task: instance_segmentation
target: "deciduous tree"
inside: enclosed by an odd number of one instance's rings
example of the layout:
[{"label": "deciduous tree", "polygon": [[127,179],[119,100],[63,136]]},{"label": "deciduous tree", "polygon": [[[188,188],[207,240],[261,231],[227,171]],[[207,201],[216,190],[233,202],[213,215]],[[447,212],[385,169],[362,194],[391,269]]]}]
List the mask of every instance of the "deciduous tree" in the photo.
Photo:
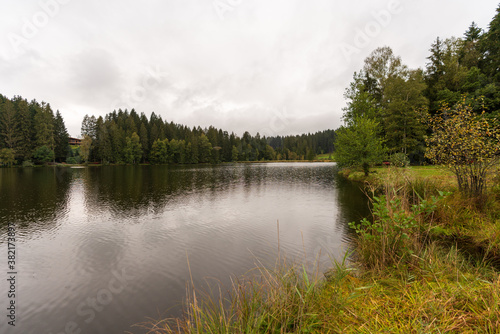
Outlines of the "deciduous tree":
[{"label": "deciduous tree", "polygon": [[124,156],[125,162],[133,164],[140,162],[140,160],[142,156],[142,149],[140,139],[136,132],[133,132],[131,136],[126,138],[126,143],[124,151]]},{"label": "deciduous tree", "polygon": [[15,157],[14,150],[9,148],[2,148],[4,149],[0,149],[0,165],[4,165],[10,167],[14,164],[16,163]]},{"label": "deciduous tree", "polygon": [[385,150],[383,142],[379,135],[379,123],[373,120],[366,118],[356,118],[352,124],[340,128],[336,131],[335,152],[336,161],[340,167],[361,167],[367,177],[369,171],[369,167],[374,164],[382,162],[385,156]]},{"label": "deciduous tree", "polygon": [[46,163],[50,161],[54,160],[54,151],[47,146],[39,146],[33,153],[33,157],[36,163]]},{"label": "deciduous tree", "polygon": [[88,162],[89,160],[92,142],[92,138],[89,136],[87,135],[86,134],[81,142],[80,149],[80,154],[84,162]]}]

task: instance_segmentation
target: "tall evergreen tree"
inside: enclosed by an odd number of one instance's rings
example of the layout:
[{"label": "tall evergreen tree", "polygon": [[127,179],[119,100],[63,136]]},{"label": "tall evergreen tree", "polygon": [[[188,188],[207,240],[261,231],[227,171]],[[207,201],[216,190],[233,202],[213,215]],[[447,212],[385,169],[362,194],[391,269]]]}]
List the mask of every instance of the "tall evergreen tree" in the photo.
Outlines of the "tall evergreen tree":
[{"label": "tall evergreen tree", "polygon": [[100,159],[102,163],[107,162],[114,161],[113,151],[112,146],[112,142],[108,127],[105,123],[101,123],[99,127],[97,134],[98,144],[99,142],[98,150]]},{"label": "tall evergreen tree", "polygon": [[427,100],[423,95],[426,86],[424,82],[422,70],[411,71],[407,78],[399,77],[390,78],[387,82],[386,90],[385,94],[389,101],[385,113],[384,121],[385,137],[387,141],[387,145],[394,153],[398,152],[406,154],[419,154],[423,156],[425,145],[424,141],[425,131],[425,127],[422,121],[424,115],[427,111]]},{"label": "tall evergreen tree", "polygon": [[28,102],[20,96],[15,96],[12,101],[13,101],[16,111],[16,119],[18,135],[19,142],[16,151],[16,155],[20,161],[30,159],[32,153],[35,147],[34,147],[32,139],[34,135],[33,132],[33,120],[29,108]]},{"label": "tall evergreen tree", "polygon": [[149,155],[149,143],[148,132],[145,124],[143,123],[141,123],[140,129],[139,133],[142,150],[143,154],[143,158],[144,160],[148,159]]},{"label": "tall evergreen tree", "polygon": [[54,151],[55,155],[55,159],[60,162],[65,161],[66,158],[69,152],[69,136],[63,119],[59,111],[57,109],[54,121],[54,137],[55,147]]},{"label": "tall evergreen tree", "polygon": [[81,135],[82,137],[89,136],[94,141],[97,137],[98,126],[96,117],[92,115],[92,116],[85,115],[82,124],[81,131]]},{"label": "tall evergreen tree", "polygon": [[481,65],[484,72],[496,83],[500,83],[500,4],[496,11],[496,14],[490,23],[488,31],[484,34],[482,42],[482,50],[484,54],[484,59]]},{"label": "tall evergreen tree", "polygon": [[0,133],[2,141],[4,147],[15,150],[19,141],[17,125],[15,114],[14,106],[12,102],[7,99],[0,106]]},{"label": "tall evergreen tree", "polygon": [[49,104],[42,102],[41,106],[37,110],[34,119],[35,141],[36,147],[46,146],[52,150],[54,150],[55,143],[54,136],[54,116]]},{"label": "tall evergreen tree", "polygon": [[205,163],[210,162],[211,157],[212,153],[212,145],[206,135],[202,133],[199,137],[198,140],[198,152],[199,162],[201,163]]}]

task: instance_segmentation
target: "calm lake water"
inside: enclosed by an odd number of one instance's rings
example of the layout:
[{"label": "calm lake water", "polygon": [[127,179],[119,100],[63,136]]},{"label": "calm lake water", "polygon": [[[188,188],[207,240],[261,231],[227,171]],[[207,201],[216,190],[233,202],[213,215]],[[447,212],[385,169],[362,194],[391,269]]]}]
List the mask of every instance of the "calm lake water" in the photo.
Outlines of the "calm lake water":
[{"label": "calm lake water", "polygon": [[[321,249],[321,269],[327,269],[330,262],[328,254],[341,260],[352,234],[346,224],[368,214],[367,201],[358,187],[337,178],[335,165],[331,163],[271,163],[209,166],[121,166],[78,168],[34,168],[0,169],[0,249],[2,274],[0,304],[1,314],[0,333],[80,333],[85,334],[143,332],[140,328],[130,326],[151,319],[179,314],[189,278],[188,258],[195,285],[201,287],[216,279],[227,285],[231,275],[240,276],[254,267],[257,259],[268,265],[275,264],[278,250],[277,223],[279,219],[281,255],[299,261],[313,261]],[[7,325],[7,309],[10,300],[7,296],[7,231],[9,222],[16,226],[16,328]]]}]

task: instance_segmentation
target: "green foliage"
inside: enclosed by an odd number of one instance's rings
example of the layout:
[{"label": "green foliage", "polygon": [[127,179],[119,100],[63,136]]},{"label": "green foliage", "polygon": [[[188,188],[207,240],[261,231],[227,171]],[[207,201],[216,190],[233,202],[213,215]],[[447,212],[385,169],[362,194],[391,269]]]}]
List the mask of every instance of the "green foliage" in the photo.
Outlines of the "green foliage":
[{"label": "green foliage", "polygon": [[169,158],[168,162],[171,163],[185,163],[186,159],[185,152],[186,151],[185,146],[185,141],[183,140],[179,140],[173,139],[168,143],[169,149]]},{"label": "green foliage", "polygon": [[405,78],[408,74],[408,70],[407,66],[403,64],[401,57],[395,55],[390,47],[384,46],[376,49],[365,59],[365,63],[363,69],[369,79],[368,83],[369,91],[380,106],[388,102],[385,97],[388,81],[394,78]]},{"label": "green foliage", "polygon": [[79,160],[81,159],[77,159],[80,157],[70,157],[66,159],[66,162],[69,164],[79,164],[80,162]]},{"label": "green foliage", "polygon": [[168,155],[169,151],[169,146],[168,139],[163,140],[157,139],[153,144],[151,149],[150,158],[151,162],[155,164],[163,164],[167,163],[169,159]]},{"label": "green foliage", "polygon": [[386,86],[384,92],[384,98],[388,102],[384,102],[383,121],[386,143],[392,152],[402,152],[406,154],[417,154],[424,151],[424,145],[425,125],[421,122],[422,114],[426,114],[428,100],[422,95],[426,86],[423,79],[422,71],[418,70],[416,71],[408,71],[405,76],[393,77],[386,78]]},{"label": "green foliage", "polygon": [[33,159],[38,163],[46,163],[54,160],[55,156],[54,151],[49,148],[50,147],[45,146],[41,146],[36,149],[33,153]]},{"label": "green foliage", "polygon": [[23,160],[22,167],[33,167],[34,165],[32,161],[30,160],[25,160],[24,162]]},{"label": "green foliage", "polygon": [[347,107],[342,110],[344,111],[343,118],[344,122],[348,124],[352,122],[357,118],[363,118],[378,119],[380,112],[380,108],[377,103],[377,98],[371,88],[373,88],[373,82],[369,76],[364,72],[362,71],[358,73],[354,72],[353,80],[345,91],[344,96],[347,101]]},{"label": "green foliage", "polygon": [[394,266],[405,263],[411,260],[411,256],[416,250],[415,241],[422,229],[422,221],[436,209],[436,203],[446,197],[446,193],[440,192],[438,197],[432,196],[431,201],[423,199],[417,204],[413,204],[406,209],[401,196],[392,196],[389,198],[384,195],[380,196],[374,196],[372,202],[373,208],[372,210],[373,220],[363,219],[358,223],[352,222],[348,225],[354,229],[359,236],[360,251],[363,262],[366,266],[374,268],[379,267]]},{"label": "green foliage", "polygon": [[402,62],[401,58],[395,55],[390,47],[382,47],[374,50],[365,60],[363,71],[354,74],[354,80],[346,90],[344,95],[347,100],[347,106],[344,110],[343,118],[347,126],[352,125],[357,118],[366,118],[374,120],[380,124],[380,135],[384,140],[389,152],[402,152],[408,154],[422,155],[424,147],[425,126],[420,122],[419,115],[425,113],[427,109],[428,101],[424,96],[425,86],[423,70],[410,70]]},{"label": "green foliage", "polygon": [[149,138],[148,131],[144,122],[142,122],[140,128],[139,137],[140,135],[141,144],[144,158],[146,158],[148,155],[149,157]]},{"label": "green foliage", "polygon": [[81,142],[80,149],[80,155],[84,163],[89,161],[90,154],[91,152],[92,138],[89,136],[87,135],[86,134]]},{"label": "green foliage", "polygon": [[3,142],[4,146],[10,149],[16,148],[20,138],[19,137],[17,132],[17,128],[16,115],[12,102],[6,99],[0,106],[0,143]]},{"label": "green foliage", "polygon": [[69,136],[62,117],[58,109],[53,122],[54,124],[54,140],[55,146],[54,151],[56,160],[60,162],[64,161],[70,149],[69,146]]},{"label": "green foliage", "polygon": [[390,156],[390,161],[393,166],[398,167],[406,167],[410,165],[410,161],[407,155],[403,153],[395,153]]},{"label": "green foliage", "polygon": [[447,166],[456,176],[459,189],[464,193],[470,196],[479,196],[483,194],[487,179],[487,173],[498,161],[500,138],[500,128],[496,119],[486,119],[484,112],[480,115],[476,115],[472,110],[471,106],[462,101],[453,108],[443,106],[439,113],[429,119],[429,124],[434,134],[427,139],[428,148],[425,156],[435,163]]},{"label": "green foliage", "polygon": [[94,140],[97,138],[97,133],[98,129],[97,120],[95,116],[91,116],[85,115],[82,122],[81,133],[82,137],[86,137],[87,136]]},{"label": "green foliage", "polygon": [[41,106],[36,106],[36,113],[34,117],[35,143],[38,147],[45,146],[50,147],[48,148],[53,149],[55,144],[54,135],[54,115],[52,110],[49,104],[42,102]]},{"label": "green foliage", "polygon": [[483,68],[485,73],[491,78],[493,82],[500,83],[500,70],[499,72],[500,64],[500,4],[497,9],[494,17],[489,26],[489,30],[485,32],[480,42],[482,51],[484,55],[484,59],[481,60],[481,65]]},{"label": "green foliage", "polygon": [[207,136],[203,134],[201,134],[198,140],[198,146],[199,162],[201,163],[205,163],[210,162],[210,160],[212,152],[212,145],[209,140]]},{"label": "green foliage", "polygon": [[367,118],[357,118],[350,126],[338,128],[335,144],[335,157],[337,162],[340,167],[362,167],[365,175],[368,175],[369,166],[383,161],[385,154],[385,149],[383,145],[383,140],[379,137],[378,122]]},{"label": "green foliage", "polygon": [[485,109],[492,114],[500,108],[500,84],[498,72],[499,64],[498,50],[500,26],[500,13],[497,8],[497,13],[489,25],[489,30],[484,31],[473,22],[462,38],[450,38],[443,40],[439,38],[432,44],[426,71],[426,82],[428,86],[426,96],[430,101],[430,110],[432,114],[438,111],[443,103],[451,105],[460,102],[462,94],[467,94],[471,102],[480,98],[485,102],[473,105],[473,109],[477,112]]},{"label": "green foliage", "polygon": [[[104,117],[84,115],[81,132],[83,138],[87,137],[91,138],[84,146],[81,157],[83,161],[120,162],[125,160],[137,162],[141,161],[157,163],[162,160],[152,156],[151,148],[157,140],[167,140],[169,144],[166,163],[188,163],[193,164],[201,162],[217,163],[222,162],[254,160],[273,160],[278,154],[281,158],[293,160],[306,158],[316,152],[329,152],[333,150],[334,130],[328,130],[306,135],[288,136],[262,137],[258,134],[252,137],[247,131],[242,138],[211,126],[204,129],[199,127],[189,128],[183,125],[166,122],[153,112],[149,120],[144,113],[139,114],[133,109],[113,111]],[[54,114],[49,104],[44,102],[39,103],[35,100],[29,103],[18,95],[10,99],[0,96],[0,148],[13,148],[17,159],[21,161],[31,158],[31,154],[37,147],[46,146],[55,151],[55,159],[60,162],[67,158],[76,156],[67,148],[68,134],[61,115],[58,111]],[[139,136],[142,151],[140,159],[138,153],[131,153],[136,146],[131,140],[134,132]]]},{"label": "green foliage", "polygon": [[0,166],[5,166],[10,167],[14,164],[16,163],[14,151],[12,149],[6,148],[2,148],[4,149],[0,149]]},{"label": "green foliage", "polygon": [[142,156],[142,148],[141,144],[140,139],[136,132],[133,132],[131,136],[126,138],[126,142],[124,150],[124,156],[125,162],[130,164],[134,164],[139,162]]},{"label": "green foliage", "polygon": [[[266,147],[264,153],[264,159],[267,160],[274,160],[276,155],[276,154],[274,150],[270,145],[266,145]],[[308,160],[313,160],[315,155],[313,151],[311,150],[308,152],[312,152],[313,156],[313,158]]]},{"label": "green foliage", "polygon": [[18,158],[23,159],[29,159],[34,148],[33,145],[34,129],[32,125],[32,116],[30,112],[28,102],[24,99],[19,96],[15,96],[12,100],[17,111],[16,116],[18,143],[16,150],[16,154]]},{"label": "green foliage", "polygon": [[97,125],[98,126],[97,133],[97,137],[96,139],[97,143],[96,147],[98,152],[98,158],[100,158],[103,163],[115,160],[114,159],[114,154],[112,144],[111,130],[103,122],[101,117],[99,117]]},{"label": "green foliage", "polygon": [[234,162],[238,161],[239,152],[236,146],[233,145],[232,147],[231,160],[232,161]]}]

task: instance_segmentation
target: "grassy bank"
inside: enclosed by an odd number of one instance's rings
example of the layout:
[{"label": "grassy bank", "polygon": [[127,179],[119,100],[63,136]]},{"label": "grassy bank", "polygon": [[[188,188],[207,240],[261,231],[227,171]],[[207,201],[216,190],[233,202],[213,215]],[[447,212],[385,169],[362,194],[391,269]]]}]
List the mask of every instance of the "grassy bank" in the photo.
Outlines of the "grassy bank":
[{"label": "grassy bank", "polygon": [[322,160],[330,161],[334,161],[334,154],[332,153],[327,153],[323,154],[320,154],[315,157],[315,160],[321,161]]},{"label": "grassy bank", "polygon": [[190,285],[184,316],[177,319],[159,319],[143,325],[153,333],[400,333],[500,333],[500,193],[496,187],[490,187],[485,197],[473,200],[463,197],[457,191],[452,177],[444,169],[426,167],[422,168],[393,169],[381,168],[364,180],[365,190],[373,201],[372,218],[352,224],[358,235],[351,261],[333,262],[331,270],[324,274],[308,275],[303,266],[279,260],[273,269],[260,266],[242,278],[234,279],[232,287],[218,287],[209,293],[199,291]]}]

